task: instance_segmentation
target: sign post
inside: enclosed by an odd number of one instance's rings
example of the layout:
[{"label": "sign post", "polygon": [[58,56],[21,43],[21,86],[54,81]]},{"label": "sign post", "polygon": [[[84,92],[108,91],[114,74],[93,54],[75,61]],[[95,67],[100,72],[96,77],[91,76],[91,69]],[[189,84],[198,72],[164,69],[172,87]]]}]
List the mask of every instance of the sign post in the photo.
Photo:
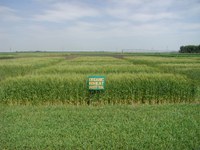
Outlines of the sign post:
[{"label": "sign post", "polygon": [[99,91],[100,90],[105,90],[105,76],[89,76],[88,79],[88,89],[91,90]]},{"label": "sign post", "polygon": [[100,92],[105,90],[105,86],[106,84],[105,80],[105,76],[88,76],[87,85],[89,92],[90,96],[89,96],[90,98],[88,104],[90,104],[91,99],[94,94],[98,94],[99,97]]}]

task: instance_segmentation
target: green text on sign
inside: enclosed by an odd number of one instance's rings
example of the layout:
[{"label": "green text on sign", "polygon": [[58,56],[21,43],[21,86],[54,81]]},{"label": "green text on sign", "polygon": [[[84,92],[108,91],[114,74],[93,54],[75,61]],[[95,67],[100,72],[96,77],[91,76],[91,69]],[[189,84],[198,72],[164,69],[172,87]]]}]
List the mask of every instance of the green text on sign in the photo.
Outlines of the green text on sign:
[{"label": "green text on sign", "polygon": [[88,86],[89,90],[104,90],[105,88],[105,76],[89,76],[88,79]]}]

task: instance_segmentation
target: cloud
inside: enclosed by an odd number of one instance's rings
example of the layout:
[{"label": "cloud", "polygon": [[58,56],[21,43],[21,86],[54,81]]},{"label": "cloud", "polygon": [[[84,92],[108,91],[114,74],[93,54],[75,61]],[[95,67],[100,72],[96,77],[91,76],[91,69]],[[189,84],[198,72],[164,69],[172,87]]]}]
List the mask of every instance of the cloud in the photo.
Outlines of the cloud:
[{"label": "cloud", "polygon": [[[173,49],[179,48],[180,45],[184,45],[184,42],[192,44],[199,43],[200,35],[200,13],[199,15],[200,9],[199,0],[184,0],[180,1],[168,0],[165,1],[161,0],[108,0],[104,1],[100,0],[31,0],[33,2],[31,6],[26,4],[26,9],[19,9],[18,5],[12,8],[8,5],[0,6],[0,21],[9,22],[0,24],[0,39],[5,43],[4,45],[8,47],[14,45],[13,47],[25,49],[41,49],[52,50],[59,49],[62,47],[66,49],[87,49],[96,50],[132,48],[153,48],[164,49],[167,45]],[[22,19],[21,22],[16,22],[14,26],[8,21],[15,20]],[[22,13],[30,9],[27,14]],[[19,8],[24,8],[21,4]]]},{"label": "cloud", "polygon": [[23,19],[19,16],[15,14],[18,12],[17,11],[11,8],[4,6],[0,6],[0,20],[3,21],[18,21]]},{"label": "cloud", "polygon": [[46,10],[41,14],[36,15],[34,16],[34,20],[39,21],[59,22],[71,20],[75,20],[80,19],[87,17],[94,17],[99,15],[99,12],[96,10],[83,4],[79,3],[57,3],[52,5],[50,9]]},{"label": "cloud", "polygon": [[171,7],[172,3],[173,4],[171,0],[164,1],[158,0],[154,0],[150,1],[144,0],[143,1],[139,0],[123,0],[125,1],[110,0],[113,4],[114,7],[106,9],[107,14],[114,18],[116,18],[128,21],[143,22],[154,21],[167,20],[171,20],[179,18],[181,16],[177,16],[173,11],[171,12],[169,12],[168,7]]},{"label": "cloud", "polygon": [[141,0],[125,0],[121,1],[117,0],[108,0],[108,2],[109,2],[113,5],[118,6],[116,5],[121,6],[128,6],[139,5],[143,3],[143,1]]}]

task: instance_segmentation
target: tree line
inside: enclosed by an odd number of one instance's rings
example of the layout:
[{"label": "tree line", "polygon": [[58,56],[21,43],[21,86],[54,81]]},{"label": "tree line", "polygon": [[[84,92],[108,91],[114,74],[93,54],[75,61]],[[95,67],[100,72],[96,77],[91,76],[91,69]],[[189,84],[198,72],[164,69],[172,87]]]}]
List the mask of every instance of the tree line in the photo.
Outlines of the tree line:
[{"label": "tree line", "polygon": [[186,46],[181,46],[179,52],[180,53],[200,53],[200,45],[195,46],[197,45],[188,45]]}]

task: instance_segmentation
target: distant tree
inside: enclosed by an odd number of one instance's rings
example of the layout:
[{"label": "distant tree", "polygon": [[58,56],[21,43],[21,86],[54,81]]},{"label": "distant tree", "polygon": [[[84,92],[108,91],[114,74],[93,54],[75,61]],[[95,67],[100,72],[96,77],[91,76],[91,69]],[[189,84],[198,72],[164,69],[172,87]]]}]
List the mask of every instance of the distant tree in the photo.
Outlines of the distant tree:
[{"label": "distant tree", "polygon": [[195,46],[197,45],[188,45],[186,46],[181,46],[179,52],[180,53],[200,53],[200,45]]}]

